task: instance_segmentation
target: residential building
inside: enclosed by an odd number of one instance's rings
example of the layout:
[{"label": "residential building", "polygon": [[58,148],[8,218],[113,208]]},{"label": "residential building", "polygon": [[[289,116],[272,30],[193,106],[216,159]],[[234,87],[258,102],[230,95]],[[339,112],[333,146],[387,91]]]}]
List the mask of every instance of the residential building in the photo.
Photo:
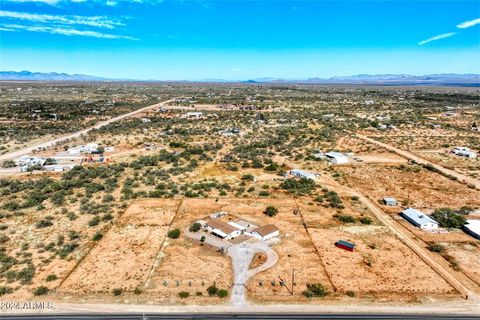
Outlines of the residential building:
[{"label": "residential building", "polygon": [[473,151],[466,147],[455,147],[452,151],[455,155],[470,158],[476,158],[477,156],[476,152]]},{"label": "residential building", "polygon": [[430,230],[437,229],[438,227],[438,222],[421,212],[412,208],[407,208],[401,212],[401,215],[408,221],[414,225],[424,230]]},{"label": "residential building", "polygon": [[326,154],[327,159],[328,158],[331,163],[336,164],[343,164],[348,163],[348,158],[345,154],[337,152],[329,152],[327,153]]},{"label": "residential building", "polygon": [[238,236],[243,232],[239,229],[228,223],[215,219],[210,219],[206,221],[204,225],[204,229],[219,237],[223,239],[230,239],[234,238]]},{"label": "residential building", "polygon": [[294,170],[290,170],[289,173],[294,176],[301,178],[314,180],[316,177],[316,175],[312,173],[307,172],[299,169],[292,169]]},{"label": "residential building", "polygon": [[395,198],[390,197],[387,197],[383,198],[383,201],[385,205],[390,206],[396,206],[397,204],[397,202]]},{"label": "residential building", "polygon": [[466,220],[467,224],[463,227],[463,230],[468,234],[475,238],[480,240],[480,220]]},{"label": "residential building", "polygon": [[252,235],[258,239],[263,240],[267,240],[277,236],[279,236],[279,230],[275,225],[271,224],[268,224],[253,230]]}]

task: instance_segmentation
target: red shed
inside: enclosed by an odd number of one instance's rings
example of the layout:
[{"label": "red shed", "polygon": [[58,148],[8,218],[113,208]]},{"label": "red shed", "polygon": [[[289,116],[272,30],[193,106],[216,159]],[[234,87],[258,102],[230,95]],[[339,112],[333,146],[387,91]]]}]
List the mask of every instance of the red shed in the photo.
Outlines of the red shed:
[{"label": "red shed", "polygon": [[355,244],[342,240],[340,240],[336,242],[335,245],[336,246],[345,250],[353,252],[356,245]]}]

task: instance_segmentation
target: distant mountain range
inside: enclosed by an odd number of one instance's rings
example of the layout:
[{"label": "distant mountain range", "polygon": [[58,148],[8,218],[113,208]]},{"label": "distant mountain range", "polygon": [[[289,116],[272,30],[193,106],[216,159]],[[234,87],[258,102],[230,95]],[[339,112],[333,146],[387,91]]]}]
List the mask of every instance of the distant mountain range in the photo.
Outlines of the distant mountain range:
[{"label": "distant mountain range", "polygon": [[105,78],[87,75],[79,74],[73,74],[59,73],[53,72],[47,73],[24,71],[17,72],[13,71],[0,71],[0,80],[22,81],[106,81],[110,79]]},{"label": "distant mountain range", "polygon": [[[181,82],[239,83],[238,82],[254,84],[283,84],[293,83],[298,84],[354,84],[377,85],[440,85],[463,86],[480,86],[480,74],[450,74],[435,74],[419,76],[404,74],[381,74],[377,75],[363,74],[348,76],[339,76],[328,78],[304,78],[294,79],[272,78],[260,78],[245,80],[234,80],[212,79],[197,81],[176,81]],[[157,80],[138,80],[112,79],[88,75],[59,73],[53,72],[47,73],[24,71],[19,72],[11,71],[0,71],[0,80],[7,81],[146,81],[153,82]]]}]

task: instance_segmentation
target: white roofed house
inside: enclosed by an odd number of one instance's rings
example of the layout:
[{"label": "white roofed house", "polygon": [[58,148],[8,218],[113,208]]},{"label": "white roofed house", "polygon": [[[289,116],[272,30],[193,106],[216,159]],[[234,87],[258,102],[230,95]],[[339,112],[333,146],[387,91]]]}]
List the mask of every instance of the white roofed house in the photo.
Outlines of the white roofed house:
[{"label": "white roofed house", "polygon": [[203,112],[187,112],[185,115],[186,118],[193,119],[198,119],[202,117],[203,117]]},{"label": "white roofed house", "polygon": [[313,180],[316,178],[316,174],[311,173],[298,169],[294,169],[289,171],[290,174],[299,178],[309,179]]},{"label": "white roofed house", "polygon": [[480,240],[480,220],[466,220],[466,222],[467,222],[463,228],[464,231],[468,234],[475,238]]},{"label": "white roofed house", "polygon": [[271,224],[267,224],[252,231],[252,235],[256,238],[262,240],[267,240],[274,237],[279,236],[279,230],[275,225]]},{"label": "white roofed house", "polygon": [[433,230],[438,228],[439,224],[433,219],[427,215],[419,211],[412,208],[407,208],[401,212],[401,215],[408,221],[414,225],[422,229],[423,230]]},{"label": "white roofed house", "polygon": [[455,147],[452,151],[455,155],[470,158],[476,158],[477,156],[476,152],[473,151],[466,147]]},{"label": "white roofed house", "polygon": [[223,239],[231,239],[236,237],[242,234],[242,230],[229,223],[214,219],[210,219],[206,221],[204,225],[204,229],[219,237]]},{"label": "white roofed house", "polygon": [[336,152],[328,152],[327,154],[326,152],[326,156],[330,161],[331,163],[336,164],[343,164],[348,163],[348,156],[342,153]]}]

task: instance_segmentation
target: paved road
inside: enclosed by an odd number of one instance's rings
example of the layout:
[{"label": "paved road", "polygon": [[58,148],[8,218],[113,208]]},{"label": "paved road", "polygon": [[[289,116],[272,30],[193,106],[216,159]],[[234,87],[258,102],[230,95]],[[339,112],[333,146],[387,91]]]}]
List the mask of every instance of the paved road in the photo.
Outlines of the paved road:
[{"label": "paved road", "polygon": [[136,314],[132,313],[116,314],[107,314],[89,313],[81,315],[70,315],[66,314],[60,315],[21,315],[17,316],[5,315],[0,316],[2,320],[51,319],[59,320],[68,319],[78,320],[91,319],[100,319],[104,320],[123,319],[148,320],[163,319],[215,319],[219,320],[226,319],[236,319],[240,320],[247,319],[277,319],[282,320],[305,319],[415,319],[430,320],[478,319],[478,316],[458,315],[426,315],[422,314],[418,315],[404,314],[351,314],[333,313],[315,314],[303,313],[299,314],[277,313],[203,313],[147,314]]},{"label": "paved road", "polygon": [[399,155],[407,159],[415,161],[418,163],[426,165],[427,164],[431,165],[444,174],[449,175],[455,177],[460,181],[470,185],[474,185],[478,189],[480,189],[480,181],[457,172],[453,170],[448,169],[421,158],[407,151],[397,148],[393,146],[376,140],[360,134],[356,134],[357,137],[366,141],[377,145],[394,152]]},{"label": "paved road", "polygon": [[27,154],[31,153],[35,150],[42,148],[48,148],[52,147],[61,142],[71,139],[77,138],[88,133],[91,129],[98,129],[104,126],[121,120],[132,116],[149,110],[160,106],[172,101],[176,98],[173,98],[159,103],[142,108],[136,110],[125,114],[120,115],[98,123],[92,127],[86,128],[76,132],[58,137],[45,142],[39,143],[19,150],[0,155],[0,162],[6,160],[14,159]]}]

